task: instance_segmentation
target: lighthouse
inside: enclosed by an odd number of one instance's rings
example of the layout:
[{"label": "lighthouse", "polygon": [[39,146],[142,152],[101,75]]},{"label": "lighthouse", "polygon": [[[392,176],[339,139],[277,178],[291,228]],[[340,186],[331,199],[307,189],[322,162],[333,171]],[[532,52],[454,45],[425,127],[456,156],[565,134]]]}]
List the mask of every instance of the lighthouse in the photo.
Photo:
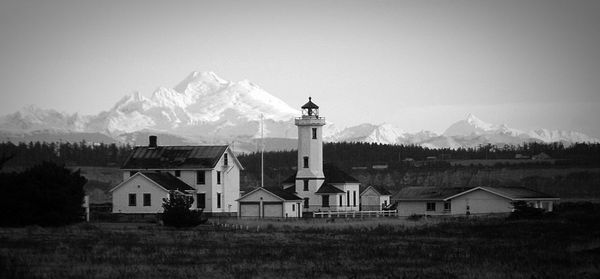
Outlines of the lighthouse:
[{"label": "lighthouse", "polygon": [[[322,127],[326,124],[324,118],[319,116],[319,107],[313,102],[311,97],[309,97],[309,101],[301,107],[302,109],[302,116],[295,119],[295,124],[298,128],[298,162],[297,167],[298,171],[296,176],[297,180],[324,180],[323,165],[323,155],[322,148],[323,144],[322,137]],[[308,182],[310,184],[317,184]]]}]

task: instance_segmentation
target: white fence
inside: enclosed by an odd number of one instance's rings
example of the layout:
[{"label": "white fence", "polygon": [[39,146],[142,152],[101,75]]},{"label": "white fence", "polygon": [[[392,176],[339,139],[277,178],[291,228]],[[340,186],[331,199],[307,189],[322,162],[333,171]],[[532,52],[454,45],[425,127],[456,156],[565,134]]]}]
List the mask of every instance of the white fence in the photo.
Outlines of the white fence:
[{"label": "white fence", "polygon": [[333,217],[354,218],[375,217],[379,217],[398,216],[398,210],[382,210],[380,211],[335,211],[313,212],[313,218],[329,218]]}]

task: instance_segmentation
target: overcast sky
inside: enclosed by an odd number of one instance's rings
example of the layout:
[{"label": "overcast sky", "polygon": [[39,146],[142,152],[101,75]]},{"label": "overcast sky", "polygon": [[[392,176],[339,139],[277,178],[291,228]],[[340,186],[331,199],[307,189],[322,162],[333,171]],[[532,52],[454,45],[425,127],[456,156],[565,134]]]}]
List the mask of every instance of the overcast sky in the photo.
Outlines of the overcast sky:
[{"label": "overcast sky", "polygon": [[124,95],[137,91],[148,97],[159,86],[173,87],[193,71],[213,71],[226,80],[236,81],[247,79],[294,107],[302,106],[310,94],[321,109],[321,114],[342,127],[366,122],[394,124],[407,131],[430,130],[441,132],[452,123],[471,113],[486,121],[523,129],[544,128],[577,130],[600,138],[600,1],[529,1],[217,1],[47,1],[1,0],[0,5],[0,76],[1,92],[0,114],[11,113],[29,104],[61,111],[94,114],[108,109]]}]

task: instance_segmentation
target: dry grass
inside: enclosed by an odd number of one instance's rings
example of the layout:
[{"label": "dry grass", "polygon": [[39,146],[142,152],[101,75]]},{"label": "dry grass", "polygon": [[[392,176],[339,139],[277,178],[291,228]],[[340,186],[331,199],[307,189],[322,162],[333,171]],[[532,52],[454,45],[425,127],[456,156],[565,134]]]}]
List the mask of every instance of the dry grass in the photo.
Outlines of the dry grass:
[{"label": "dry grass", "polygon": [[[36,227],[0,229],[0,278],[273,278],[597,278],[600,274],[599,225],[574,223],[562,220],[539,221],[469,220],[426,220],[415,222],[392,219],[371,219],[367,220],[336,220],[334,224],[319,220],[288,222],[229,221],[227,228],[219,226],[204,226],[186,230],[174,230],[154,225],[120,224],[82,224],[60,228],[46,228]],[[260,231],[239,229],[245,224],[261,225]],[[238,229],[230,229],[235,224]]]}]

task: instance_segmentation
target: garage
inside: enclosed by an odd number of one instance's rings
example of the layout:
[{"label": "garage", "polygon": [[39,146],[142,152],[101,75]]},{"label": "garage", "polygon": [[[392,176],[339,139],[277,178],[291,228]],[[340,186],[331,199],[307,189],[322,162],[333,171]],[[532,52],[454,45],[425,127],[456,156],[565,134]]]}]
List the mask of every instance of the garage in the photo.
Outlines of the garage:
[{"label": "garage", "polygon": [[296,195],[281,188],[271,187],[263,187],[254,189],[237,200],[239,204],[239,218],[295,218],[302,217],[301,209],[302,209],[304,200]]},{"label": "garage", "polygon": [[259,212],[260,207],[259,203],[245,202],[247,203],[240,203],[240,212],[241,216],[250,217],[259,217],[260,215],[260,210]]},{"label": "garage", "polygon": [[264,215],[262,216],[268,218],[279,217],[283,217],[283,204],[282,202],[278,202],[276,203],[264,203],[263,205],[263,209]]}]

